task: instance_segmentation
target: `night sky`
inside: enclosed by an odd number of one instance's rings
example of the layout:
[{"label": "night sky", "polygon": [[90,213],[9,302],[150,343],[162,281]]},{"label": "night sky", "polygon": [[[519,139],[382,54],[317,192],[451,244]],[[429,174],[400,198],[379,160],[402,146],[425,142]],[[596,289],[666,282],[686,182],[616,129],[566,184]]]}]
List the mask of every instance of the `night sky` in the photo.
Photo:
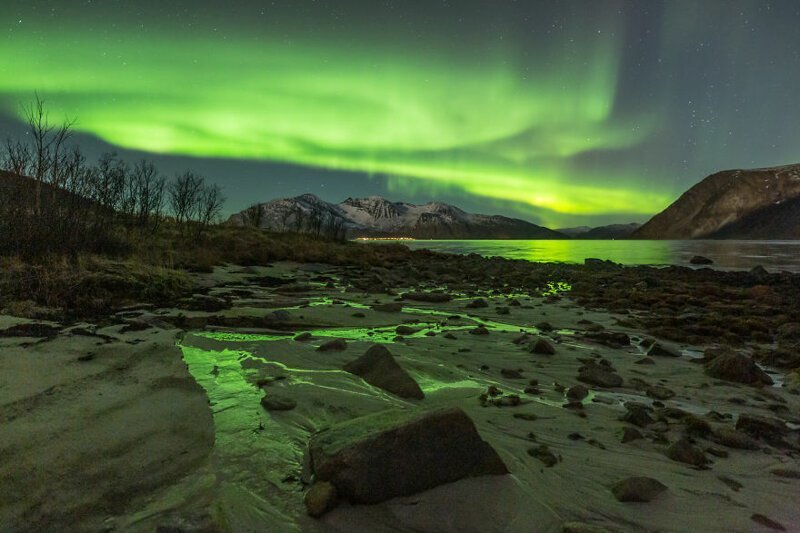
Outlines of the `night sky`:
[{"label": "night sky", "polygon": [[21,134],[20,103],[31,101],[36,90],[46,101],[53,117],[76,116],[79,143],[92,155],[113,149],[127,158],[153,158],[166,174],[189,168],[224,186],[230,213],[253,202],[310,192],[332,201],[372,194],[413,202],[443,200],[473,211],[516,216],[553,227],[647,220],[708,173],[729,168],[768,166],[800,162],[800,7],[798,0],[584,1],[260,1],[84,0],[80,1],[1,0],[0,19],[0,136]]}]

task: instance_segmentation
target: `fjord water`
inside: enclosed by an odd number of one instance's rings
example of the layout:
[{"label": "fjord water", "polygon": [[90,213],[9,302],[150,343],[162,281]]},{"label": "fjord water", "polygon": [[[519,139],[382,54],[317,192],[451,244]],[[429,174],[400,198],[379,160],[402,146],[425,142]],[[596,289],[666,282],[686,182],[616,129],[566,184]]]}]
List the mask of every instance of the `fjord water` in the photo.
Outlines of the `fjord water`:
[{"label": "fjord water", "polygon": [[800,241],[684,240],[680,241],[628,240],[404,240],[403,243],[414,249],[429,249],[435,251],[463,254],[475,253],[484,256],[500,256],[508,258],[544,262],[582,263],[586,257],[597,258],[629,265],[679,265],[690,266],[689,261],[695,255],[706,256],[714,261],[713,268],[728,270],[749,270],[758,264],[774,272],[784,271],[800,272]]}]

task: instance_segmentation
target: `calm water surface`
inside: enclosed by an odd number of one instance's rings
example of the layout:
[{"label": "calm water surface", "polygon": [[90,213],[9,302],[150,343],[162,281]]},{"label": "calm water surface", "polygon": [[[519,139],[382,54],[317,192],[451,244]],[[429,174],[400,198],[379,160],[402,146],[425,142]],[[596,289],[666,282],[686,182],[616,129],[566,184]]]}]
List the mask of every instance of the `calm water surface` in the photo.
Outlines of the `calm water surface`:
[{"label": "calm water surface", "polygon": [[785,271],[800,272],[800,241],[745,241],[723,240],[664,241],[608,240],[414,240],[401,242],[413,249],[422,249],[461,254],[475,253],[485,256],[497,256],[534,261],[581,263],[588,257],[610,260],[622,264],[671,265],[689,266],[689,259],[697,254],[714,260],[713,268],[726,269],[749,269],[759,264],[771,271]]}]

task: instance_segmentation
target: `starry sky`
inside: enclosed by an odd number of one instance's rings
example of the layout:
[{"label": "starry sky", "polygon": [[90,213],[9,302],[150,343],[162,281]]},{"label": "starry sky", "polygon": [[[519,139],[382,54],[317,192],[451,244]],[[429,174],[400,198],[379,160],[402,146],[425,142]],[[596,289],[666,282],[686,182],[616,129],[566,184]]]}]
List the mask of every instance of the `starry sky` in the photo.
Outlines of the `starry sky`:
[{"label": "starry sky", "polygon": [[710,172],[729,168],[758,167],[800,162],[800,3],[795,0],[690,0],[450,1],[60,0],[2,0],[0,23],[0,137],[21,135],[20,106],[39,92],[54,118],[76,116],[77,140],[91,156],[111,149],[130,159],[151,158],[168,174],[190,168],[224,187],[229,213],[258,201],[310,192],[330,201],[375,194],[409,202],[446,201],[475,212],[507,214],[552,227],[645,221]]}]

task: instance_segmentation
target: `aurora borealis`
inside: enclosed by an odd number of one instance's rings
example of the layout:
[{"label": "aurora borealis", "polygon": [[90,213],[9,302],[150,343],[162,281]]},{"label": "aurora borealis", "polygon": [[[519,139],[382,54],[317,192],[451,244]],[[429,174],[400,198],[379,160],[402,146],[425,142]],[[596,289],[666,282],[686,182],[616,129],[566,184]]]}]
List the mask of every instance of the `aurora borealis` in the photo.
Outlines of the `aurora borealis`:
[{"label": "aurora borealis", "polygon": [[407,201],[445,200],[476,211],[499,212],[550,225],[643,221],[707,174],[723,168],[778,165],[800,161],[800,108],[793,104],[800,82],[800,6],[792,1],[351,2],[64,1],[10,0],[3,1],[0,67],[0,125],[14,130],[20,106],[38,90],[54,115],[76,116],[78,133],[124,153],[155,154],[167,169],[189,167],[225,186],[231,212],[251,202],[310,191],[331,200],[376,193]]}]

